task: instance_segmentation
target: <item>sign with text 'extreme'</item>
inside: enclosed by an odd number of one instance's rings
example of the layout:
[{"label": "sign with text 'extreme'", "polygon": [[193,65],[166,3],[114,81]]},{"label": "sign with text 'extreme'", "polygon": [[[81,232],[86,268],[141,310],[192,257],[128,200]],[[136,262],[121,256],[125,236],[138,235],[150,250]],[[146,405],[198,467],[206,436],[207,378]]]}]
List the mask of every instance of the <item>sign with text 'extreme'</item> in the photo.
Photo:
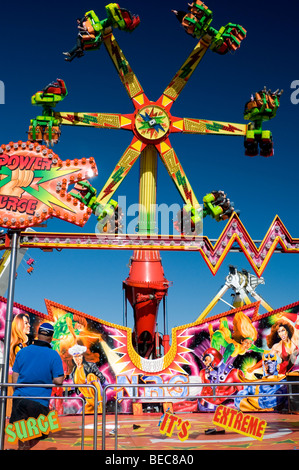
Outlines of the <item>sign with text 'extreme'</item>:
[{"label": "sign with text 'extreme'", "polygon": [[249,414],[245,414],[242,412],[235,409],[220,405],[216,410],[213,419],[213,424],[236,432],[244,435],[249,436],[255,439],[262,440],[265,430],[267,424],[266,421],[255,416]]}]

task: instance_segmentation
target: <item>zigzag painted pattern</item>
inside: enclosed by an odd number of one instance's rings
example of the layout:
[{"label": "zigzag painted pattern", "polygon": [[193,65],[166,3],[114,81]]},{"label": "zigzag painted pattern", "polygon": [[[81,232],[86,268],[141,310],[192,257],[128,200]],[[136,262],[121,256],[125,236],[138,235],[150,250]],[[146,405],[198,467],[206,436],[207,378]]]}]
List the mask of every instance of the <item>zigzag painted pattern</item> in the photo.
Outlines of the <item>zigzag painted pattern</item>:
[{"label": "zigzag painted pattern", "polygon": [[[46,250],[57,249],[91,249],[134,250],[185,251],[196,251],[200,253],[213,275],[215,275],[229,252],[237,251],[243,252],[256,275],[260,277],[274,252],[287,253],[299,253],[299,238],[292,238],[284,225],[278,216],[275,217],[263,240],[256,245],[241,222],[237,214],[233,214],[215,244],[206,236],[194,236],[166,235],[152,234],[148,235],[126,234],[102,234],[31,232],[21,232],[20,248],[38,248]],[[0,240],[0,249],[9,249],[10,241],[8,235],[3,234]]]}]

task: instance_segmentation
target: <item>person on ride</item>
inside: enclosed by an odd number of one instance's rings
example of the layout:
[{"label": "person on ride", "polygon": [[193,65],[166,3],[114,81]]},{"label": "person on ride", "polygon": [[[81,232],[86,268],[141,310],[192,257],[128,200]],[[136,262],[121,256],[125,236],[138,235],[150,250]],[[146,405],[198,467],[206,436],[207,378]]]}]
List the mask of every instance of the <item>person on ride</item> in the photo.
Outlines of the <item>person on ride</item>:
[{"label": "person on ride", "polygon": [[79,31],[78,34],[76,44],[69,52],[64,52],[62,53],[66,56],[65,60],[70,62],[76,57],[81,57],[84,55],[83,48],[82,36],[82,32],[88,33],[87,29],[84,25],[85,20],[86,22],[86,17],[81,18],[83,19],[77,18],[77,27]]}]

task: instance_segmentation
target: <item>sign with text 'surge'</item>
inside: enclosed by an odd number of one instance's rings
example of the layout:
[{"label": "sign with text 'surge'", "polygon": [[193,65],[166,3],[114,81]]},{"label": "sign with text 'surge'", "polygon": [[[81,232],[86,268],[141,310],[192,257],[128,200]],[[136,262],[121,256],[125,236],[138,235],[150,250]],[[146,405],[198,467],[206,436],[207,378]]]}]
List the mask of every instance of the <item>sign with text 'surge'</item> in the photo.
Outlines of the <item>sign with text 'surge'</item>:
[{"label": "sign with text 'surge'", "polygon": [[48,435],[50,431],[51,432],[56,432],[62,430],[58,419],[58,415],[56,410],[51,410],[47,416],[40,414],[37,419],[31,417],[26,420],[20,420],[13,423],[8,424],[5,429],[5,432],[7,436],[7,440],[10,444],[14,444],[19,440],[23,442],[40,437],[44,434]]},{"label": "sign with text 'surge'", "polygon": [[0,226],[10,229],[23,229],[36,226],[50,218],[55,217],[80,226],[85,225],[91,213],[91,209],[80,202],[74,196],[67,192],[69,186],[97,175],[97,168],[93,158],[86,158],[62,161],[51,149],[38,143],[24,142],[18,142],[0,146]]}]

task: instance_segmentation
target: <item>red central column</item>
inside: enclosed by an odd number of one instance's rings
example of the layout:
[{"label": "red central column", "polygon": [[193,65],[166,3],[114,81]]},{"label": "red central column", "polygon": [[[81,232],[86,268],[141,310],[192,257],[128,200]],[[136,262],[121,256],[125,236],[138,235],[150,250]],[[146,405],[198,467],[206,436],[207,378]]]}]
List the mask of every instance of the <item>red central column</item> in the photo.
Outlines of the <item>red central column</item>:
[{"label": "red central column", "polygon": [[159,305],[164,296],[168,293],[169,281],[165,278],[159,251],[153,250],[135,250],[132,259],[128,278],[124,281],[123,286],[126,293],[126,297],[129,301],[134,311],[134,318],[135,328],[133,334],[133,340],[138,353],[142,356],[147,357],[151,354],[153,347]]}]

